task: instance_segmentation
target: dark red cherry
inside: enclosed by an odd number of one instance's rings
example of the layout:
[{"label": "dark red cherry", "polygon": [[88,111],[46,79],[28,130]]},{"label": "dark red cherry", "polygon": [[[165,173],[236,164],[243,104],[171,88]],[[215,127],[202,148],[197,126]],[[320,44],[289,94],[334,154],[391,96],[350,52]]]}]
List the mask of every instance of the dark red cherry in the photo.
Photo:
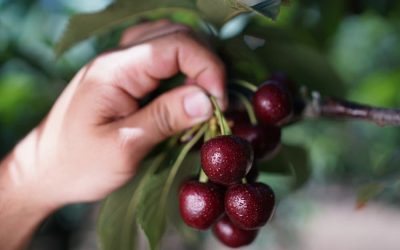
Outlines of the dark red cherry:
[{"label": "dark red cherry", "polygon": [[[181,216],[183,220],[188,226],[201,230],[205,230],[209,228],[220,218],[224,211],[224,189],[217,184],[209,183],[202,183],[195,180],[191,180],[184,183],[181,187],[179,195],[179,204]],[[165,208],[157,208],[161,210]]]},{"label": "dark red cherry", "polygon": [[258,230],[245,230],[241,229],[232,223],[228,217],[225,216],[215,224],[213,228],[213,232],[216,237],[224,244],[229,247],[234,248],[242,247],[243,246],[248,245],[253,242],[256,237],[258,233]]},{"label": "dark red cherry", "polygon": [[289,118],[292,113],[292,103],[291,96],[288,90],[282,85],[275,81],[272,80],[267,82],[260,86],[253,96],[252,100],[255,113],[260,122],[264,124],[279,125],[284,122]]},{"label": "dark red cherry", "polygon": [[256,159],[260,159],[271,153],[279,146],[281,138],[281,128],[271,125],[252,125],[248,123],[240,123],[234,125],[232,129],[233,134],[242,138],[246,140],[250,143],[252,147],[254,152],[254,156]]},{"label": "dark red cherry", "polygon": [[284,73],[280,72],[275,72],[271,74],[268,80],[276,81],[277,82],[285,87],[292,93],[296,93],[298,88],[296,85],[297,84]]},{"label": "dark red cherry", "polygon": [[248,230],[252,230],[257,229],[265,225],[271,217],[274,210],[275,202],[275,197],[274,193],[270,187],[262,183],[252,183],[248,184],[239,184],[229,187],[225,195],[225,209],[226,213],[232,221],[235,224],[241,228]]},{"label": "dark red cherry", "polygon": [[250,170],[253,160],[253,152],[249,143],[245,140],[239,137],[232,135],[227,136],[222,136],[216,137],[204,143],[201,149],[201,163],[204,171],[211,181],[219,184],[228,185],[239,183],[246,175]]}]

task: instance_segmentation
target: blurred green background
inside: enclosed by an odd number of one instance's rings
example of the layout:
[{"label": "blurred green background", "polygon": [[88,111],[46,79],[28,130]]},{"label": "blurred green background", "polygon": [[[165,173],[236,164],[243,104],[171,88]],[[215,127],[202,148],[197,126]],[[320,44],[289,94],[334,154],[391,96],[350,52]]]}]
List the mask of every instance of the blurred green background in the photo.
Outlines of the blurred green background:
[{"label": "blurred green background", "polygon": [[[313,220],[313,212],[326,207],[320,204],[346,200],[347,211],[354,209],[358,191],[376,185],[380,191],[374,199],[374,204],[397,210],[400,203],[400,129],[391,127],[381,127],[357,121],[323,120],[309,120],[285,129],[283,142],[304,146],[309,154],[310,179],[301,189],[284,196],[277,210],[276,218],[253,247],[267,246],[271,249],[302,249],[297,242],[302,242],[300,232],[309,219]],[[0,0],[0,155],[3,156],[44,117],[57,97],[76,71],[97,54],[116,42],[117,35],[105,36],[99,39],[93,38],[78,45],[56,60],[53,50],[70,16],[76,13],[100,10],[109,4],[108,0],[79,1],[75,0],[43,0],[39,1],[21,0]],[[305,45],[324,55],[343,81],[343,86],[336,86],[332,79],[321,80],[317,89],[343,89],[339,94],[344,98],[359,102],[386,107],[400,107],[400,1],[346,0],[325,1],[307,0],[295,0],[284,6],[276,24],[267,21],[267,25],[275,25]],[[83,247],[77,243],[83,241],[77,232],[90,232],[91,228],[82,229],[81,220],[93,214],[87,206],[77,205],[63,210],[46,223],[37,238],[41,239],[35,249],[45,249],[41,244],[50,245],[54,249],[94,249],[96,245]],[[284,189],[285,182],[276,179],[276,190]],[[315,73],[321,69],[315,64]],[[318,249],[332,249],[327,246]],[[322,227],[330,227],[321,223]],[[179,14],[175,19],[180,20]]]}]

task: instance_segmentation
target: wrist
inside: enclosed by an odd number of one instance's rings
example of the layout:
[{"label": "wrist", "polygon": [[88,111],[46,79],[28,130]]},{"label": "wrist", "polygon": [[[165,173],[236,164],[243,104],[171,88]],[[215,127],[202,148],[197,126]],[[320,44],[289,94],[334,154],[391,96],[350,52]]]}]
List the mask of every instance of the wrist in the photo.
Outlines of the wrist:
[{"label": "wrist", "polygon": [[0,188],[1,192],[0,199],[0,212],[4,212],[4,205],[11,204],[15,204],[22,210],[41,221],[63,205],[59,204],[50,198],[54,195],[49,194],[52,190],[44,186],[45,181],[40,178],[37,153],[38,139],[36,130],[34,130],[16,146],[0,165]]}]

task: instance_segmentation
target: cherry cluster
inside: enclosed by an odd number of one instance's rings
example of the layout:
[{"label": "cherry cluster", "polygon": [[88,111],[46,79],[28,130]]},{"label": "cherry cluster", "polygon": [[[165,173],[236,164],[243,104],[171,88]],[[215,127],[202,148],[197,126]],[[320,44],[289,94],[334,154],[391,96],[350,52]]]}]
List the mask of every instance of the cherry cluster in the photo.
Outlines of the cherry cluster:
[{"label": "cherry cluster", "polygon": [[231,123],[232,135],[221,135],[210,139],[201,146],[201,160],[202,170],[209,179],[205,182],[192,179],[182,184],[179,197],[181,215],[185,223],[190,227],[201,230],[206,230],[212,227],[213,233],[221,242],[230,247],[239,247],[250,244],[256,237],[259,229],[267,223],[273,214],[275,205],[275,195],[272,189],[267,185],[257,181],[258,173],[256,162],[267,157],[275,152],[279,146],[281,137],[281,125],[288,121],[292,113],[292,99],[285,80],[278,75],[273,77],[259,87],[252,97],[252,108],[258,121],[255,125],[244,119],[234,119]]}]

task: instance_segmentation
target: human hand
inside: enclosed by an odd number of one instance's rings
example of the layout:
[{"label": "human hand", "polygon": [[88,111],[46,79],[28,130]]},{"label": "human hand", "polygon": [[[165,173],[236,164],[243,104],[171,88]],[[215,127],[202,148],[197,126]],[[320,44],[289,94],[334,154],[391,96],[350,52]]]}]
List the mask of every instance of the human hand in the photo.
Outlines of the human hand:
[{"label": "human hand", "polygon": [[[103,198],[129,181],[134,175],[140,162],[155,145],[174,134],[210,118],[212,114],[212,106],[205,93],[210,93],[224,103],[224,67],[222,62],[207,48],[193,36],[187,27],[164,21],[143,24],[127,30],[120,41],[122,49],[102,54],[82,69],[70,83],[59,98],[46,119],[15,149],[15,156],[21,159],[11,172],[17,173],[13,178],[34,193],[38,199],[45,199],[51,206],[58,207],[69,203],[95,201]],[[180,71],[197,84],[187,84],[163,94],[147,106],[139,108],[138,101],[157,88],[161,80],[171,77]]]}]

